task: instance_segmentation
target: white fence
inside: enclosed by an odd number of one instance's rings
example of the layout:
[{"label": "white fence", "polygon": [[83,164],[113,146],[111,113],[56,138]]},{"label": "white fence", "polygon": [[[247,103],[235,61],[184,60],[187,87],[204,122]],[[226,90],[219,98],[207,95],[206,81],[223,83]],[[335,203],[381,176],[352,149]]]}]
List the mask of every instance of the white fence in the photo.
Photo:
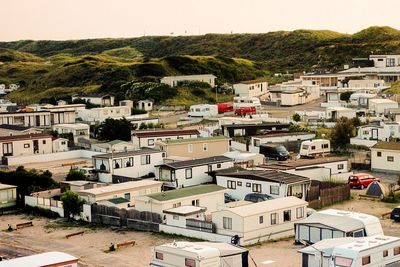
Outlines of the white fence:
[{"label": "white fence", "polygon": [[17,156],[7,157],[8,163],[8,165],[21,165],[29,163],[34,163],[54,161],[61,160],[65,160],[81,158],[90,158],[95,155],[102,154],[101,152],[97,152],[86,150],[73,150],[71,151],[54,153],[46,154],[39,154],[23,156]]},{"label": "white fence", "polygon": [[59,201],[47,198],[43,198],[31,196],[25,196],[25,205],[33,207],[38,207],[44,209],[50,210],[57,213],[62,217],[64,217],[64,211],[61,200]]},{"label": "white fence", "polygon": [[213,233],[211,233],[183,228],[167,225],[163,224],[159,224],[159,231],[164,233],[180,235],[188,237],[200,239],[214,242],[218,242],[231,243],[231,236],[222,235]]}]

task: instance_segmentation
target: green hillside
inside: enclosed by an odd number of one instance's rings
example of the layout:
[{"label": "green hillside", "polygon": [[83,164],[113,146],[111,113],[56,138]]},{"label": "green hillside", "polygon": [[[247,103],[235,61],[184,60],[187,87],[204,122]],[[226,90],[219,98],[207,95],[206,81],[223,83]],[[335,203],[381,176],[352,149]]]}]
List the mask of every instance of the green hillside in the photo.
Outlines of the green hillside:
[{"label": "green hillside", "polygon": [[[131,81],[155,81],[165,75],[212,73],[217,76],[220,83],[264,77],[271,78],[273,73],[280,72],[308,71],[315,69],[329,69],[333,71],[350,62],[352,57],[366,57],[372,50],[375,54],[386,53],[400,53],[400,31],[389,27],[371,27],[351,35],[324,30],[315,31],[311,30],[282,31],[259,34],[209,34],[201,36],[150,36],[120,39],[96,39],[61,41],[34,41],[28,40],[12,42],[0,42],[0,83],[19,83],[24,89],[20,92],[12,93],[9,97],[28,103],[40,100],[43,96],[62,97],[81,91],[89,91],[96,90],[115,93],[120,98],[126,97],[121,85]],[[168,101],[174,103],[174,98]]]}]

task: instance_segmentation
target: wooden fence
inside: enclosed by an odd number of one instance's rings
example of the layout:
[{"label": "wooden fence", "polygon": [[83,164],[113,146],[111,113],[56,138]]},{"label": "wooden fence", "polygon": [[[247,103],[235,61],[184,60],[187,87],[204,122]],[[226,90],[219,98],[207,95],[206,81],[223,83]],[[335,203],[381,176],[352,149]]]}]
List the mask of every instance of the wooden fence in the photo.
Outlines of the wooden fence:
[{"label": "wooden fence", "polygon": [[327,182],[313,181],[307,195],[307,200],[309,203],[309,207],[317,209],[334,204],[334,203],[350,199],[350,187],[346,184],[335,184]]}]

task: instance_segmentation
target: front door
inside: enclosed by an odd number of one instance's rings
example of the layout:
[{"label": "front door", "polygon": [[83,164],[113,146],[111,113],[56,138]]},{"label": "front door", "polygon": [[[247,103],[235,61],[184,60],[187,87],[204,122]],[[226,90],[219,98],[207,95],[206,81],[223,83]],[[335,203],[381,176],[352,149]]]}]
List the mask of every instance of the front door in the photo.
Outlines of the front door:
[{"label": "front door", "polygon": [[37,140],[33,140],[33,146],[35,155],[37,153],[39,153],[39,141]]}]

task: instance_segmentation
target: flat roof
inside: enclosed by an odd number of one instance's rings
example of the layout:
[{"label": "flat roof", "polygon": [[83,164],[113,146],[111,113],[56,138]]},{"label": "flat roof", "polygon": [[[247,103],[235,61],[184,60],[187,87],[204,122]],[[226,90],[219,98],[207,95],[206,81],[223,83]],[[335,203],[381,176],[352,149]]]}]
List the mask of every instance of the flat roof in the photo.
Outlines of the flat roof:
[{"label": "flat roof", "polygon": [[151,131],[134,131],[132,135],[137,137],[140,138],[154,137],[171,136],[191,135],[200,135],[200,132],[197,130],[153,130]]},{"label": "flat roof", "polygon": [[366,67],[356,68],[352,68],[345,70],[339,72],[339,74],[369,74],[367,73],[376,74],[386,74],[391,73],[396,74],[400,73],[400,67],[396,66],[392,67]]},{"label": "flat roof", "polygon": [[208,184],[206,185],[200,185],[188,187],[184,188],[161,192],[159,193],[147,195],[147,197],[154,199],[158,201],[167,201],[175,199],[183,198],[191,196],[199,195],[204,194],[221,191],[225,191],[227,189],[223,187],[213,184]]},{"label": "flat roof", "polygon": [[34,128],[34,127],[27,126],[15,125],[6,124],[1,124],[0,127],[2,129],[4,129],[18,131],[23,131]]},{"label": "flat roof", "polygon": [[309,178],[298,175],[287,173],[276,170],[247,170],[239,168],[228,168],[230,169],[220,170],[215,172],[217,176],[222,176],[250,180],[266,181],[287,184],[293,184],[303,182],[309,182],[310,180]]},{"label": "flat roof", "polygon": [[69,128],[78,129],[85,128],[89,129],[91,127],[87,124],[81,123],[72,123],[70,124],[59,124],[53,125],[53,129],[55,127],[60,127]]},{"label": "flat roof", "polygon": [[78,258],[75,257],[66,253],[60,252],[45,252],[47,253],[42,253],[29,256],[21,257],[9,260],[4,261],[0,261],[0,267],[13,267],[17,266],[30,267],[54,266],[61,263],[74,263],[78,261]]},{"label": "flat roof", "polygon": [[89,194],[94,195],[98,195],[107,194],[119,191],[125,190],[138,189],[144,187],[156,186],[160,186],[161,188],[162,182],[157,181],[153,180],[140,180],[138,181],[134,181],[126,182],[118,184],[114,184],[107,186],[100,187],[89,189],[79,191],[79,194],[82,193],[85,195]]},{"label": "flat roof", "polygon": [[[190,143],[195,142],[214,141],[217,141],[224,140],[228,141],[230,139],[222,135],[219,136],[209,137],[202,137],[186,139],[167,140],[164,143],[171,144]],[[162,142],[164,142],[163,140]]]},{"label": "flat roof", "polygon": [[342,244],[336,245],[337,250],[338,249],[343,249],[357,251],[359,252],[362,251],[383,245],[395,242],[399,242],[400,238],[391,236],[379,235],[375,235],[373,236],[369,236],[358,238],[357,238],[346,244]]},{"label": "flat roof", "polygon": [[202,158],[191,160],[178,161],[170,163],[165,163],[159,166],[166,166],[175,169],[179,169],[191,167],[213,164],[234,161],[230,158],[225,156],[213,156],[215,157]]},{"label": "flat roof", "polygon": [[290,197],[286,197],[269,200],[256,203],[252,203],[247,205],[243,205],[231,208],[222,208],[221,211],[229,211],[238,215],[242,217],[246,217],[263,213],[282,209],[296,206],[305,205],[309,204],[305,201],[293,196],[288,196]]},{"label": "flat roof", "polygon": [[285,170],[301,167],[328,163],[345,161],[349,160],[345,157],[337,157],[333,156],[333,157],[328,156],[326,157],[320,157],[309,159],[303,159],[291,160],[287,162],[280,162],[269,164],[264,164],[257,167],[268,169]]},{"label": "flat roof", "polygon": [[16,135],[10,136],[4,136],[0,137],[0,142],[16,141],[21,140],[38,139],[47,138],[51,138],[54,136],[44,133],[33,133],[31,134]]},{"label": "flat roof", "polygon": [[377,98],[375,99],[369,99],[370,104],[371,102],[380,103],[394,103],[398,104],[398,102],[388,99]]},{"label": "flat roof", "polygon": [[386,142],[380,141],[370,148],[374,149],[378,149],[391,150],[395,150],[400,151],[400,143],[394,142]]},{"label": "flat roof", "polygon": [[296,135],[298,136],[311,135],[315,135],[315,133],[309,132],[288,132],[274,131],[270,131],[272,132],[268,132],[262,135],[257,135],[252,137],[255,138],[262,138],[275,137],[286,136],[292,136]]},{"label": "flat roof", "polygon": [[166,210],[163,211],[164,213],[169,214],[185,216],[188,216],[204,212],[207,210],[205,207],[189,206],[182,206],[174,208],[173,208]]},{"label": "flat roof", "polygon": [[138,155],[150,154],[155,153],[159,153],[162,151],[158,150],[149,148],[144,148],[137,150],[133,151],[121,152],[112,153],[108,153],[97,155],[91,156],[94,158],[105,158],[109,159],[113,158],[126,157]]},{"label": "flat roof", "polygon": [[[251,124],[231,124],[223,125],[220,127],[229,128],[240,128],[251,127],[255,128],[264,127],[271,127],[278,126],[289,127],[290,125],[289,123],[271,122],[261,122],[263,123]],[[234,119],[233,117],[232,119]]]},{"label": "flat roof", "polygon": [[253,84],[267,82],[267,79],[256,79],[252,80],[241,81],[237,84],[248,84],[246,85],[250,84]]},{"label": "flat roof", "polygon": [[18,187],[14,185],[2,184],[0,182],[0,190],[7,189],[17,188]]},{"label": "flat roof", "polygon": [[211,74],[195,74],[193,75],[186,75],[170,76],[165,76],[161,79],[168,78],[183,79],[187,78],[202,77],[209,77],[218,78],[215,75]]}]

